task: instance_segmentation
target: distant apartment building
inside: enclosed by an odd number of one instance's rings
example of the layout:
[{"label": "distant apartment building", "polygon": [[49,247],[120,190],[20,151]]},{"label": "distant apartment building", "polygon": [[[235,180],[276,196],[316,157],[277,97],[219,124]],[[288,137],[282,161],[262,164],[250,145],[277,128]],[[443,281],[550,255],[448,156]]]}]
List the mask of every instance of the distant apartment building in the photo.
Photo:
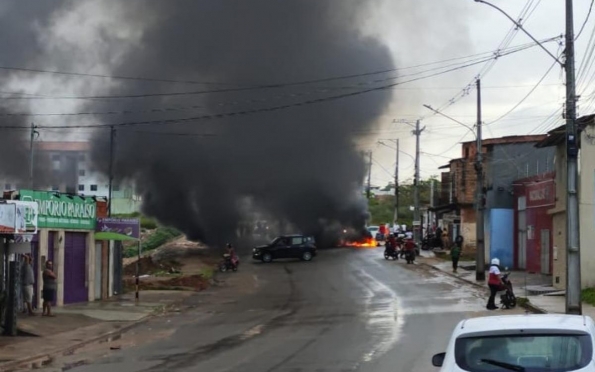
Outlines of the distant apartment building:
[{"label": "distant apartment building", "polygon": [[[76,142],[40,142],[35,142],[35,161],[48,162],[50,169],[45,171],[43,175],[43,183],[36,182],[36,188],[40,190],[61,192],[75,195],[105,197],[109,197],[109,181],[108,177],[94,168],[90,158],[90,143],[82,141]],[[115,179],[112,188],[112,213],[117,214],[131,213],[139,211],[142,199],[135,191],[134,186],[129,182],[119,182]],[[24,189],[29,188],[29,185],[23,185],[14,180],[3,180],[4,191]]]}]

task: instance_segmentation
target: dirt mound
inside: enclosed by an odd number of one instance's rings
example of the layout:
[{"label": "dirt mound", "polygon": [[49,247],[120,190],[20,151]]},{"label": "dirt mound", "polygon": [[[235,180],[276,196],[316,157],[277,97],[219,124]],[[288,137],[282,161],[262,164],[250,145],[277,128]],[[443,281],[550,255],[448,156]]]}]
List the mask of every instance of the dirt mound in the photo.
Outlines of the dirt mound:
[{"label": "dirt mound", "polygon": [[[182,290],[201,291],[207,289],[210,283],[209,280],[202,275],[190,275],[186,276],[179,276],[167,278],[158,278],[154,277],[150,278],[143,278],[140,280],[139,287],[140,290]],[[125,288],[129,291],[134,291],[136,282],[135,278],[125,278]]]},{"label": "dirt mound", "polygon": [[[159,262],[154,260],[150,255],[145,257],[141,257],[140,264],[140,275],[152,275],[163,272],[164,273],[179,272],[181,267],[180,263],[172,260]],[[131,263],[125,264],[124,269],[124,276],[136,276],[136,260]]]}]

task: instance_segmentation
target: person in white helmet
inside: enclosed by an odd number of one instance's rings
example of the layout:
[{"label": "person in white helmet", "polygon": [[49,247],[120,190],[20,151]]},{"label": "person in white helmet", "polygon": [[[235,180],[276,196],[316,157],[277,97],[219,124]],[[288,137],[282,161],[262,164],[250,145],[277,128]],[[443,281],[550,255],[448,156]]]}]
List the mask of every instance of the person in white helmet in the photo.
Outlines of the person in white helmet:
[{"label": "person in white helmet", "polygon": [[494,258],[491,260],[491,264],[489,268],[489,272],[488,285],[490,290],[490,294],[486,308],[489,310],[494,310],[499,308],[495,303],[495,298],[497,293],[504,285],[501,278],[501,273],[499,268],[500,262],[498,258]]}]

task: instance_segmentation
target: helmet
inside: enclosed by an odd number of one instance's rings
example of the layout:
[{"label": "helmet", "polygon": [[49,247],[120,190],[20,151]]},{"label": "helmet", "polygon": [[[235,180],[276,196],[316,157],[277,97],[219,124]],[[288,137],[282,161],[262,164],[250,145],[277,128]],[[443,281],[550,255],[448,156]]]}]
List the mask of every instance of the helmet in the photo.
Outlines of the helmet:
[{"label": "helmet", "polygon": [[491,261],[491,265],[495,265],[499,266],[500,264],[500,262],[498,258],[493,258]]}]

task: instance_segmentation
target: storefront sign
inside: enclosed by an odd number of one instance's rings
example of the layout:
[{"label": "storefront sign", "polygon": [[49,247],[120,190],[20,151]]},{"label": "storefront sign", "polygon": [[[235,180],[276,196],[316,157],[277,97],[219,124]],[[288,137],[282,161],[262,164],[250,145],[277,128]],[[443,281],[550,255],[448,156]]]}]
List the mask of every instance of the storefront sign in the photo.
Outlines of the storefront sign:
[{"label": "storefront sign", "polygon": [[37,202],[25,201],[8,200],[7,203],[12,204],[16,206],[16,215],[15,234],[35,234],[37,231],[39,210]]},{"label": "storefront sign", "polygon": [[15,205],[9,204],[0,204],[0,234],[10,234],[14,233],[15,229],[16,217],[16,209]]},{"label": "storefront sign", "polygon": [[554,180],[548,180],[546,181],[529,184],[526,185],[527,204],[527,208],[532,208],[537,207],[555,205],[555,195]]},{"label": "storefront sign", "polygon": [[90,197],[73,196],[43,191],[20,190],[20,201],[29,201],[38,203],[38,228],[73,229],[94,230],[96,225],[96,202]]},{"label": "storefront sign", "polygon": [[139,219],[102,218],[98,218],[95,237],[96,240],[138,240],[140,237],[140,223]]}]

